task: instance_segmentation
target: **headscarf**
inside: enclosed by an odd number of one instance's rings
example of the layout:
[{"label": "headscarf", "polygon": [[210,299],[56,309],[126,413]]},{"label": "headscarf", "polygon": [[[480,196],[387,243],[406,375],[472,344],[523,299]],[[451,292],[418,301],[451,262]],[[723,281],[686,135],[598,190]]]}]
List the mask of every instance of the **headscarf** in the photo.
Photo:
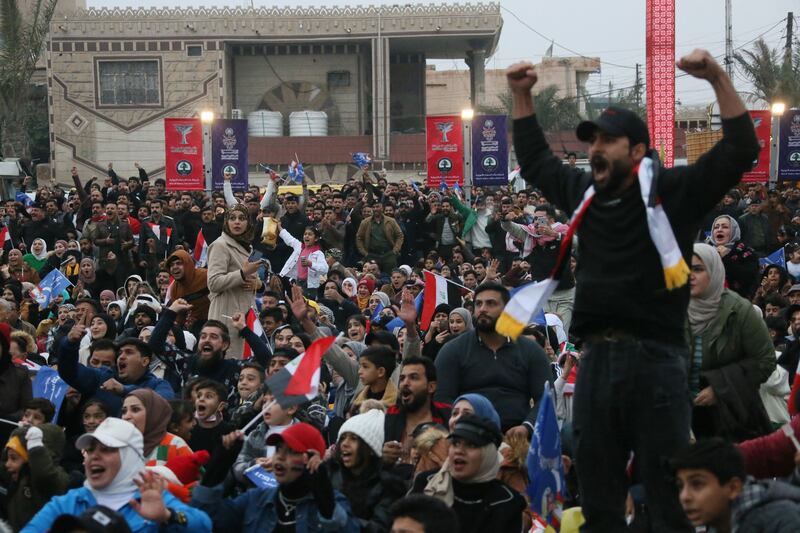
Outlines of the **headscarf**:
[{"label": "headscarf", "polygon": [[83,270],[79,268],[79,274],[78,276],[80,281],[83,282],[84,286],[88,284],[93,284],[96,280],[96,265],[94,259],[90,257],[86,257],[81,260],[80,265],[82,266],[84,263],[91,264],[92,268],[92,271],[90,275],[84,275]]},{"label": "headscarf", "polygon": [[[97,318],[101,319],[105,323],[107,327],[107,331],[103,339],[109,339],[113,341],[116,337],[117,331],[116,325],[113,319],[106,313],[98,313],[93,316],[92,319]],[[87,329],[87,334],[91,335],[90,331]]]},{"label": "headscarf", "polygon": [[449,316],[456,314],[460,316],[463,320],[466,326],[465,331],[471,330],[473,328],[472,317],[469,311],[461,306],[450,311]]},{"label": "headscarf", "polygon": [[699,335],[704,332],[717,316],[720,300],[724,290],[725,270],[721,259],[716,249],[707,244],[694,243],[694,253],[703,263],[710,279],[709,283],[703,294],[696,297],[692,296],[688,308],[689,321],[693,335]]},{"label": "headscarf", "polygon": [[[66,253],[68,244],[66,240],[60,239],[55,241],[55,245],[57,245],[60,243],[62,244],[64,248],[64,252],[62,252],[62,256],[58,256],[61,257]],[[55,248],[54,246],[54,250],[55,252]],[[57,256],[57,251],[56,254]]]},{"label": "headscarf", "polygon": [[[223,224],[223,232],[239,244],[246,250],[250,250],[251,243],[253,239],[254,227],[249,213],[247,207],[242,204],[238,204],[231,207],[226,211]],[[237,211],[243,213],[247,220],[247,227],[243,234],[235,236],[230,232],[228,224],[230,215]]]},{"label": "headscarf", "polygon": [[117,448],[120,454],[120,469],[115,477],[109,485],[102,489],[95,489],[89,484],[88,480],[84,482],[84,486],[92,493],[98,505],[102,505],[116,511],[128,504],[137,490],[137,486],[134,482],[144,468],[145,464],[141,456],[130,446]]},{"label": "headscarf", "polygon": [[31,250],[23,256],[23,261],[37,271],[42,269],[45,265],[47,261],[47,246],[45,241],[40,238],[36,238],[32,242],[41,241],[43,248],[39,254],[34,254],[31,246]]},{"label": "headscarf", "polygon": [[102,291],[101,290],[100,297],[101,299],[105,296],[109,298],[110,301],[113,301],[116,296],[113,291],[109,290],[110,289],[106,289]]},{"label": "headscarf", "polygon": [[[480,448],[481,452],[481,464],[479,469],[475,476],[466,480],[461,480],[462,483],[473,484],[484,483],[495,480],[502,464],[503,458],[499,451],[497,446],[493,443],[489,443]],[[437,498],[445,502],[448,507],[452,507],[455,497],[453,486],[453,480],[450,468],[449,457],[443,464],[440,470],[430,478],[424,490],[424,494]]]},{"label": "headscarf", "polygon": [[722,218],[727,218],[729,221],[731,229],[731,239],[723,246],[732,247],[741,239],[741,230],[738,222],[735,218],[728,215],[720,215],[714,219],[711,228],[711,235],[707,238],[706,242],[713,246],[717,246],[713,238],[713,228],[717,221]]},{"label": "headscarf", "polygon": [[358,282],[357,288],[363,285],[369,290],[367,296],[363,297],[358,294],[358,289],[356,292],[355,298],[359,309],[363,311],[364,309],[368,308],[369,304],[369,299],[371,295],[375,288],[375,282],[370,278],[365,278]]},{"label": "headscarf", "polygon": [[144,441],[144,455],[146,459],[164,438],[167,433],[167,428],[172,416],[172,409],[168,401],[150,389],[137,389],[131,392],[127,396],[134,396],[140,400],[144,406],[146,414],[145,429],[143,433]]},{"label": "headscarf", "polygon": [[452,404],[454,406],[461,400],[467,401],[472,407],[475,412],[475,415],[486,419],[494,423],[499,431],[501,430],[501,423],[499,415],[491,402],[483,395],[475,393],[467,393],[458,397]]},{"label": "headscarf", "polygon": [[361,342],[357,341],[347,341],[343,345],[351,349],[358,359],[363,351],[367,349],[367,345]]},{"label": "headscarf", "polygon": [[34,244],[37,241],[41,241],[43,247],[41,252],[37,254],[33,252],[31,247],[30,255],[34,256],[37,260],[42,261],[46,260],[47,256],[47,245],[44,239],[40,238],[35,238],[33,241]]},{"label": "headscarf", "polygon": [[[347,297],[350,298],[355,297],[356,295],[358,283],[353,277],[348,277],[343,280],[342,285],[342,290]],[[352,285],[354,293],[351,294],[347,292],[347,289],[345,289],[345,283],[348,282]]]},{"label": "headscarf", "polygon": [[379,299],[381,304],[386,308],[390,307],[391,303],[389,296],[385,293],[381,291],[374,291],[371,296],[375,296]]},{"label": "headscarf", "polygon": [[174,261],[180,261],[183,266],[184,272],[182,280],[174,280],[171,285],[170,292],[171,300],[182,298],[192,294],[201,293],[202,296],[192,299],[192,314],[199,317],[207,317],[210,304],[207,293],[204,292],[208,285],[207,276],[207,269],[203,268],[196,268],[194,260],[185,250],[177,250],[170,255],[167,260],[167,265],[169,265]]}]

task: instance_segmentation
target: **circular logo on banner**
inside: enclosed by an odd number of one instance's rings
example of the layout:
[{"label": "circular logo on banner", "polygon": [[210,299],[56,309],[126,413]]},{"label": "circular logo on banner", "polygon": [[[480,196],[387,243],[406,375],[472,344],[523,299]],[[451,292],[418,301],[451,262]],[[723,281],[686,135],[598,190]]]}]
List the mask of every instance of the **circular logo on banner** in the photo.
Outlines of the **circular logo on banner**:
[{"label": "circular logo on banner", "polygon": [[230,174],[234,177],[237,173],[237,169],[235,166],[231,165],[227,165],[223,167],[223,174]]},{"label": "circular logo on banner", "polygon": [[445,157],[445,158],[438,159],[437,167],[440,172],[445,173],[451,172],[453,168],[453,164],[450,159]]},{"label": "circular logo on banner", "polygon": [[193,169],[193,165],[189,161],[185,160],[179,160],[176,165],[176,170],[179,175],[183,176],[187,176],[191,174]]},{"label": "circular logo on banner", "polygon": [[491,172],[495,171],[498,167],[498,161],[496,157],[489,155],[483,157],[481,161],[481,166],[483,170],[487,172]]}]

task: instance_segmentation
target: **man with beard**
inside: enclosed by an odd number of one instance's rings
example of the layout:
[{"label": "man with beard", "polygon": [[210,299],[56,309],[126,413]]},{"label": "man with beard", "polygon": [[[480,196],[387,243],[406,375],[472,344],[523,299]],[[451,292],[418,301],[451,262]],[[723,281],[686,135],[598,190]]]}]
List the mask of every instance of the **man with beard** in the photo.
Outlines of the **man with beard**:
[{"label": "man with beard", "polygon": [[564,165],[550,150],[536,117],[531,91],[538,78],[532,63],[515,64],[506,71],[512,95],[513,136],[523,178],[569,215],[578,214],[571,229],[579,233],[576,295],[571,331],[585,342],[573,403],[573,426],[576,464],[590,466],[577,469],[586,524],[581,529],[586,533],[627,531],[624,513],[628,482],[626,468],[632,451],[646,490],[651,527],[655,531],[694,531],[681,512],[674,482],[663,472],[662,459],[673,455],[689,441],[690,409],[686,363],[689,353],[685,337],[689,296],[688,278],[694,240],[703,218],[752,166],[759,149],[751,118],[726,73],[707,51],[697,49],[677,62],[677,67],[693,77],[709,81],[717,97],[724,137],[692,165],[662,169],[651,155],[648,127],[634,112],[615,107],[607,108],[595,122],[581,122],[575,134],[587,143],[591,172],[582,172]]},{"label": "man with beard", "polygon": [[117,338],[120,339],[131,337],[138,338],[143,328],[154,325],[156,321],[157,315],[156,311],[146,303],[140,301],[136,309],[133,314],[133,326],[127,328],[120,333]]},{"label": "man with beard", "polygon": [[410,436],[420,424],[435,423],[447,427],[452,405],[433,401],[433,397],[437,387],[436,368],[434,364],[428,357],[411,356],[402,361],[399,379],[399,396],[396,404],[387,409],[384,426],[384,441],[382,457],[386,464],[395,464],[399,459],[408,460],[412,440]]},{"label": "man with beard", "polygon": [[[507,288],[492,281],[481,285],[475,290],[473,320],[475,329],[464,332],[444,345],[435,359],[436,374],[440,377],[434,398],[439,402],[450,403],[461,394],[472,393],[481,394],[491,401],[501,417],[501,425],[507,436],[517,434],[529,439],[532,435],[544,382],[552,380],[549,361],[542,348],[533,341],[522,336],[515,342],[495,331],[495,325],[510,297]],[[531,399],[535,405],[531,409]]]},{"label": "man with beard", "polygon": [[[178,298],[169,307],[164,309],[161,316],[152,333],[149,343],[158,357],[167,363],[169,367],[179,373],[182,383],[194,378],[210,379],[223,384],[229,392],[228,402],[236,401],[236,386],[238,382],[239,368],[237,360],[224,358],[230,343],[230,338],[226,325],[219,321],[213,319],[206,321],[199,334],[196,350],[194,353],[179,348],[180,342],[168,343],[168,336],[174,325],[178,314],[191,312],[193,306],[182,298]],[[246,327],[243,313],[238,313],[232,317],[233,326],[239,330],[240,334],[251,347],[253,352],[253,360],[266,367],[270,357],[269,349],[261,338]]]}]

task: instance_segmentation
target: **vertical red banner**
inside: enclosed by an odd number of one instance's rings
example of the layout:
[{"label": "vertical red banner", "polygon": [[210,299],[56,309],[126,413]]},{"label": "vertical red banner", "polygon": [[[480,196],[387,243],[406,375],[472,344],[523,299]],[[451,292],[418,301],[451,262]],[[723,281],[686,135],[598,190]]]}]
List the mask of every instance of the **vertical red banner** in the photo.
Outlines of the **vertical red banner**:
[{"label": "vertical red banner", "polygon": [[464,176],[463,168],[464,146],[462,121],[460,116],[438,116],[434,117],[426,117],[426,150],[427,172],[427,186],[439,187],[443,178],[450,188],[456,183],[460,186],[463,186]]},{"label": "vertical red banner", "polygon": [[771,112],[768,110],[751,110],[749,112],[754,124],[756,135],[760,146],[760,150],[757,158],[751,171],[744,174],[742,180],[744,182],[757,182],[766,183],[769,178],[769,172],[771,148],[770,144],[771,132]]},{"label": "vertical red banner", "polygon": [[646,14],[646,71],[648,127],[651,139],[651,147],[657,150],[665,166],[672,167],[674,158],[675,77],[675,0],[648,0]]},{"label": "vertical red banner", "polygon": [[202,125],[200,119],[188,118],[165,118],[164,122],[165,134],[165,156],[166,190],[203,190],[205,184],[203,166],[203,144]]}]

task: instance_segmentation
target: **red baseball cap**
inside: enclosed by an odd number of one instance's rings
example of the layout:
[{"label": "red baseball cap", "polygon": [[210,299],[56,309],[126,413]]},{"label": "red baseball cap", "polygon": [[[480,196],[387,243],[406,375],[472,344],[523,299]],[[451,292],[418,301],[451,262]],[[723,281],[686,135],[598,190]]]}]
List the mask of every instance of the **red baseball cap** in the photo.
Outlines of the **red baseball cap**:
[{"label": "red baseball cap", "polygon": [[273,434],[268,437],[266,441],[266,445],[277,445],[282,441],[286,443],[289,448],[295,452],[300,453],[304,453],[313,450],[319,452],[320,456],[324,456],[325,450],[325,442],[319,430],[307,423],[298,423],[290,426],[280,433]]}]

